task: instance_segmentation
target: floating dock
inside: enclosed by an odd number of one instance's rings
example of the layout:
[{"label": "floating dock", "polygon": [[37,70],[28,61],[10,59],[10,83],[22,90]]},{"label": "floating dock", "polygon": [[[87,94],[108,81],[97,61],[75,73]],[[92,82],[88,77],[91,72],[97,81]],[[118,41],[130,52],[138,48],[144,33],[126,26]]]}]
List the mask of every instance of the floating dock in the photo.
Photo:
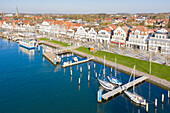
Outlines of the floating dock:
[{"label": "floating dock", "polygon": [[53,65],[57,65],[55,64],[60,63],[61,59],[57,58],[56,57],[55,55],[49,52],[45,52],[44,54],[43,52],[43,56],[47,58]]},{"label": "floating dock", "polygon": [[61,66],[63,67],[63,68],[75,65],[80,64],[86,62],[87,62],[93,59],[93,57],[85,60],[80,61],[67,64]]},{"label": "floating dock", "polygon": [[139,78],[124,85],[117,88],[102,95],[102,97],[104,100],[108,100],[108,98],[113,97],[117,94],[122,92],[127,89],[128,89],[134,85],[138,84],[146,80],[148,77],[144,76],[143,76]]}]

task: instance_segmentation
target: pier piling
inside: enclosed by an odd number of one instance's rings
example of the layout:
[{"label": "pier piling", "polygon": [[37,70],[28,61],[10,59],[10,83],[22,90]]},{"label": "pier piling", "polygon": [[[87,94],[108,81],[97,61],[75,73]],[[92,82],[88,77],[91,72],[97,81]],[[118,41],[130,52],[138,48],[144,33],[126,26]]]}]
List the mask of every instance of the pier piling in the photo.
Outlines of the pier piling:
[{"label": "pier piling", "polygon": [[111,68],[111,73],[112,71],[112,66]]},{"label": "pier piling", "polygon": [[82,67],[80,67],[80,71],[82,74]]},{"label": "pier piling", "polygon": [[162,94],[162,104],[164,101],[164,94]]},{"label": "pier piling", "polygon": [[95,70],[95,66],[96,66],[94,63],[94,68]]},{"label": "pier piling", "polygon": [[97,77],[97,71],[96,73],[96,79]]},{"label": "pier piling", "polygon": [[146,103],[146,112],[148,112],[148,103]]},{"label": "pier piling", "polygon": [[88,75],[88,83],[90,80],[90,75]]},{"label": "pier piling", "polygon": [[80,77],[79,80],[78,84],[80,85]]},{"label": "pier piling", "polygon": [[100,89],[97,93],[97,100],[99,103],[102,102],[102,91],[104,90]]},{"label": "pier piling", "polygon": [[155,99],[155,108],[157,108],[157,99]]},{"label": "pier piling", "polygon": [[72,70],[70,70],[71,75],[72,77]]},{"label": "pier piling", "polygon": [[88,65],[88,70],[90,70],[90,65]]},{"label": "pier piling", "polygon": [[170,91],[168,91],[168,100],[170,97]]}]

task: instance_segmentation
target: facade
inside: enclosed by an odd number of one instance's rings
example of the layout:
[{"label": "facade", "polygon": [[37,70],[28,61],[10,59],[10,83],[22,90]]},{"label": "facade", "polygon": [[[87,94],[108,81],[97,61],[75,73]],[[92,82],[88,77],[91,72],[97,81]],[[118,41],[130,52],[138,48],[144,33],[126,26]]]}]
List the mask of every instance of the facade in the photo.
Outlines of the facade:
[{"label": "facade", "polygon": [[132,29],[132,30],[129,35],[128,41],[126,43],[126,47],[135,48],[133,49],[147,50],[147,39],[149,38],[149,34],[152,32],[150,31],[146,28],[143,26],[137,26],[136,28]]},{"label": "facade", "polygon": [[111,43],[116,44],[120,45],[118,46],[120,47],[121,46],[125,46],[127,40],[129,35],[130,29],[130,28],[126,26],[121,26],[123,27],[119,27],[115,29],[111,40]]},{"label": "facade", "polygon": [[110,33],[109,33],[105,30],[100,30],[98,33],[97,38],[97,42],[102,43],[109,43],[110,41]]},{"label": "facade", "polygon": [[164,33],[156,32],[158,33],[153,33],[150,38],[151,39],[148,39],[149,52],[150,51],[157,53],[170,54],[170,33],[166,32],[168,33]]},{"label": "facade", "polygon": [[70,38],[74,38],[74,30],[73,29],[69,29],[67,32],[67,37]]},{"label": "facade", "polygon": [[75,33],[75,38],[77,39],[86,38],[87,33],[85,29],[81,26],[79,27],[78,27],[76,32]]},{"label": "facade", "polygon": [[86,36],[86,37],[90,42],[90,40],[95,42],[96,41],[97,33],[94,29],[95,28],[91,28],[90,31],[89,30]]}]

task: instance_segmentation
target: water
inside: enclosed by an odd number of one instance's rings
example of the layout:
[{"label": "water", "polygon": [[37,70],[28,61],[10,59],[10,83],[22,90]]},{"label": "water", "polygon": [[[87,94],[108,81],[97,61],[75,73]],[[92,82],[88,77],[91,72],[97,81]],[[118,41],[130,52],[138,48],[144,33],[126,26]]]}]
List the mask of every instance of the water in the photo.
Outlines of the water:
[{"label": "water", "polygon": [[[95,62],[92,61],[88,63],[79,64],[77,69],[76,65],[72,67],[73,73],[72,78],[70,75],[70,68],[68,67],[64,70],[61,65],[54,66],[47,60],[42,56],[42,52],[38,53],[38,49],[30,51],[26,49],[19,47],[16,42],[8,41],[4,39],[0,39],[0,113],[35,113],[39,112],[44,113],[51,113],[58,112],[67,113],[69,112],[94,113],[98,112],[109,113],[113,112],[118,113],[141,113],[145,112],[145,107],[138,106],[132,102],[123,94],[115,98],[105,102],[101,103],[97,103],[97,92],[99,88],[99,84],[95,78],[94,70],[93,66]],[[157,113],[169,113],[170,109],[169,101],[167,98],[167,91],[149,83],[146,82],[136,87],[136,92],[144,97],[149,100],[149,113],[155,113],[154,105],[152,101],[156,98],[158,99],[158,104]],[[123,82],[124,83],[128,82],[129,76],[123,73],[119,72],[119,76],[120,75]],[[90,81],[88,84],[88,68],[87,64],[91,65],[90,77]],[[162,109],[161,98],[161,94],[165,94],[165,100]],[[96,63],[96,67],[95,71],[99,73],[101,66],[100,64]],[[109,74],[110,72],[110,68],[106,67],[106,73]],[[80,65],[83,69],[83,73],[80,75]],[[79,87],[78,80],[81,76],[81,83]],[[64,61],[68,60],[67,58],[63,58]],[[84,58],[77,57],[79,60]],[[114,74],[114,69],[112,73]],[[68,59],[71,60],[71,57]]]}]

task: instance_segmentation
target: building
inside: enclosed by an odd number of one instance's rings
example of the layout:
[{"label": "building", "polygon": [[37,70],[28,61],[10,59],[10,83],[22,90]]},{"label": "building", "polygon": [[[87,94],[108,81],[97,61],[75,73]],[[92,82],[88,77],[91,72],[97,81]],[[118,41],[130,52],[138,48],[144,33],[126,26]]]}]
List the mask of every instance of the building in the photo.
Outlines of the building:
[{"label": "building", "polygon": [[165,32],[167,33],[163,32],[162,33],[160,32],[155,32],[157,33],[152,33],[152,34],[150,38],[149,40],[148,38],[148,47],[149,51],[151,51],[157,53],[170,54],[170,32]]},{"label": "building", "polygon": [[70,38],[74,38],[74,30],[73,29],[69,29],[67,32],[67,37]]},{"label": "building", "polygon": [[133,49],[147,50],[147,39],[149,38],[149,34],[152,32],[150,30],[143,26],[137,26],[136,28],[132,29],[132,30],[129,35],[128,41],[126,41],[126,47],[135,48]]},{"label": "building", "polygon": [[86,38],[87,33],[85,29],[81,26],[79,27],[78,27],[76,32],[75,33],[75,38],[77,39]]},{"label": "building", "polygon": [[109,33],[105,30],[100,30],[98,33],[97,38],[97,42],[102,43],[109,43],[110,41],[110,33]]},{"label": "building", "polygon": [[129,34],[130,32],[130,28],[126,26],[121,26],[123,27],[119,27],[115,29],[111,40],[111,43],[116,44],[120,45],[118,46],[120,47],[121,46],[125,46],[126,42],[128,39]]},{"label": "building", "polygon": [[97,34],[97,32],[93,29],[95,28],[91,28],[90,31],[89,30],[86,36],[86,38],[89,40],[87,41],[91,41],[96,42]]}]

